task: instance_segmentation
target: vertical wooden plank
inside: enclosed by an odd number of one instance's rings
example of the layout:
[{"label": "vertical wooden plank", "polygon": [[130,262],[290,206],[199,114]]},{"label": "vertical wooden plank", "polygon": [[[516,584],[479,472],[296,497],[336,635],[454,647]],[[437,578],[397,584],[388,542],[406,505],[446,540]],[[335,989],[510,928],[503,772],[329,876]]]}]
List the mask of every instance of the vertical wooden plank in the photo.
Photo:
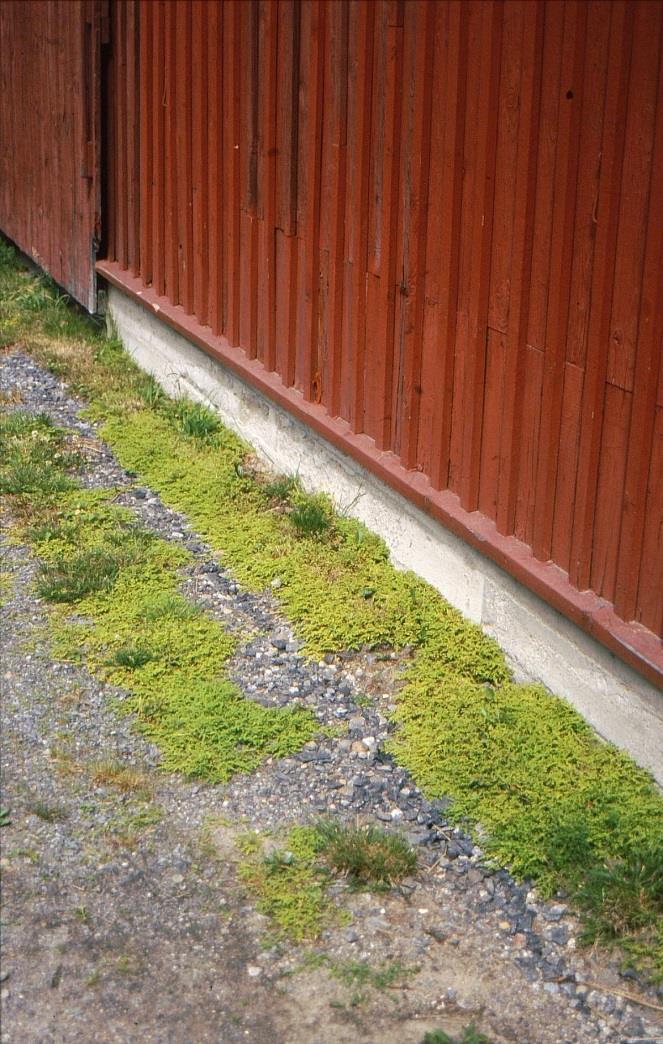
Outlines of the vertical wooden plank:
[{"label": "vertical wooden plank", "polygon": [[596,498],[596,507],[592,547],[590,587],[611,602],[614,597],[617,560],[618,538],[621,520],[627,450],[628,430],[631,416],[632,394],[607,383],[605,387],[605,400],[603,406],[602,440]]},{"label": "vertical wooden plank", "polygon": [[276,169],[276,226],[287,235],[296,234],[297,206],[297,191],[298,107],[300,12],[297,0],[279,0],[279,10],[277,26],[277,87],[275,119],[278,162]]},{"label": "vertical wooden plank", "polygon": [[[465,441],[465,378],[468,361],[469,314],[473,268],[473,230],[477,220],[477,176],[479,172],[482,135],[476,131],[479,127],[479,103],[484,75],[485,60],[481,48],[485,22],[483,4],[467,4],[468,17],[464,134],[461,157],[463,173],[460,212],[460,233],[457,282],[457,312],[454,341],[453,389],[451,396],[452,409],[449,448],[448,483],[451,490],[460,495],[464,469]],[[483,124],[484,137],[488,128]]]},{"label": "vertical wooden plank", "polygon": [[223,14],[219,4],[206,4],[203,9],[204,30],[207,42],[207,64],[205,72],[207,110],[207,244],[208,272],[204,274],[207,293],[206,313],[208,322],[215,336],[220,334],[222,329],[223,250],[224,232],[223,220],[224,210],[224,188],[221,163],[221,143],[224,114],[223,83]]},{"label": "vertical wooden plank", "polygon": [[481,447],[480,479],[478,509],[491,518],[495,518],[497,507],[497,499],[500,459],[500,437],[501,413],[504,396],[506,342],[506,335],[489,327],[487,343],[483,416],[483,435]]},{"label": "vertical wooden plank", "polygon": [[552,541],[552,560],[563,569],[568,571],[571,543],[580,423],[580,415],[582,400],[583,370],[571,362],[566,362],[564,370],[564,382],[557,478]]},{"label": "vertical wooden plank", "polygon": [[543,402],[545,406],[541,422],[536,487],[536,512],[533,549],[538,558],[545,560],[550,557],[563,392],[563,375],[566,356],[566,335],[568,324],[570,281],[576,202],[576,189],[584,58],[585,54],[586,6],[566,3],[559,117],[559,133],[555,171],[554,207],[556,216],[552,233],[548,308],[544,362]]},{"label": "vertical wooden plank", "polygon": [[223,4],[223,87],[224,109],[222,158],[224,190],[224,225],[225,245],[223,267],[223,332],[233,346],[239,345],[240,299],[240,219],[241,215],[240,192],[240,159],[241,155],[240,130],[240,104],[241,82],[239,73],[240,51],[240,4]]},{"label": "vertical wooden plank", "polygon": [[378,449],[390,448],[392,435],[392,397],[394,354],[393,340],[398,259],[397,241],[401,130],[401,96],[403,69],[403,5],[383,3],[377,20],[375,54],[380,56],[376,69],[382,81],[374,82],[374,98],[377,104],[373,117],[376,133],[380,127],[381,150],[376,155],[373,174],[380,206],[374,208],[374,226],[371,232],[369,263],[374,278],[369,282],[368,321],[365,355],[367,373],[371,373],[371,380],[365,384],[365,429],[374,439]]},{"label": "vertical wooden plank", "polygon": [[177,128],[176,115],[177,98],[176,91],[177,62],[176,55],[176,11],[174,3],[166,3],[164,9],[165,78],[164,89],[164,163],[163,167],[165,226],[164,230],[165,268],[164,292],[173,304],[180,304],[178,228],[176,181],[176,164],[177,160],[176,137]]},{"label": "vertical wooden plank", "polygon": [[541,396],[544,366],[543,353],[528,344],[525,349],[522,401],[523,416],[528,420],[522,426],[519,446],[518,481],[514,517],[514,534],[523,542],[531,545],[532,540],[536,507],[535,486],[539,432],[543,407]]},{"label": "vertical wooden plank", "polygon": [[164,199],[165,177],[164,133],[166,101],[165,66],[165,16],[163,0],[156,0],[151,9],[152,37],[149,52],[144,57],[142,76],[151,75],[151,110],[148,117],[152,132],[152,166],[150,179],[146,181],[148,198],[152,209],[151,230],[153,245],[151,260],[152,264],[152,280],[155,291],[160,295],[165,294],[165,267],[164,263],[165,247],[164,237],[165,229],[165,216]]},{"label": "vertical wooden plank", "polygon": [[582,591],[589,585],[599,458],[602,436],[602,412],[608,348],[620,193],[622,189],[623,155],[627,93],[631,58],[633,8],[631,4],[615,2],[611,9],[609,75],[607,88],[604,123],[601,176],[597,209],[597,233],[583,396],[578,471],[577,475],[573,538],[569,575],[571,582]]},{"label": "vertical wooden plank", "polygon": [[[487,322],[490,329],[506,335],[508,323],[514,240],[515,211],[517,205],[516,180],[519,172],[518,155],[521,109],[528,104],[528,82],[539,64],[540,52],[536,57],[535,66],[529,66],[530,52],[525,35],[526,30],[542,11],[542,4],[508,0],[504,6],[503,40],[498,100],[495,117],[497,121],[496,166]],[[521,98],[521,82],[524,90]]]},{"label": "vertical wooden plank", "polygon": [[653,441],[644,514],[645,524],[643,539],[636,613],[636,619],[659,636],[663,631],[663,600],[660,595],[663,588],[663,483],[660,478],[663,473],[663,407],[656,410],[654,426]]},{"label": "vertical wooden plank", "polygon": [[262,72],[259,67],[259,6],[249,0],[242,0],[238,5],[241,48],[238,70],[242,79],[240,95],[240,166],[241,206],[240,231],[240,263],[241,267],[239,332],[241,345],[247,352],[249,358],[255,358],[257,354],[258,235],[258,186],[260,79]]},{"label": "vertical wooden plank", "polygon": [[106,124],[106,152],[107,160],[104,176],[105,216],[105,229],[106,253],[109,259],[116,261],[118,256],[117,235],[117,217],[116,182],[114,171],[117,160],[116,121],[115,115],[116,107],[115,74],[116,52],[111,50],[108,56],[104,73],[104,89],[107,109]]},{"label": "vertical wooden plank", "polygon": [[[433,245],[439,241],[439,281],[437,285],[438,307],[424,324],[425,345],[429,346],[422,356],[422,383],[424,388],[434,386],[429,413],[430,426],[424,424],[423,433],[430,433],[430,478],[435,488],[446,488],[449,482],[453,392],[454,386],[461,242],[463,177],[463,147],[466,123],[468,43],[470,7],[458,0],[448,4],[448,31],[439,39],[438,52],[444,46],[446,75],[445,84],[445,120],[443,136],[439,141],[441,156],[437,163],[440,181],[439,198],[439,224],[431,229],[429,240]],[[433,157],[438,154],[432,139]],[[441,115],[436,108],[435,117],[439,120]]]},{"label": "vertical wooden plank", "polygon": [[139,247],[140,213],[139,161],[140,149],[139,97],[138,82],[138,47],[137,5],[136,0],[126,0],[125,6],[126,58],[125,104],[126,122],[126,163],[124,189],[127,199],[127,256],[128,266],[133,275],[138,274],[140,267]]},{"label": "vertical wooden plank", "polygon": [[207,106],[211,87],[207,79],[209,34],[207,22],[207,4],[202,0],[191,0],[191,52],[192,94],[190,118],[191,184],[192,236],[191,238],[192,304],[193,313],[204,326],[208,324],[209,287],[209,254],[208,231],[209,215],[208,166],[208,149],[209,135]]},{"label": "vertical wooden plank", "polygon": [[403,261],[400,288],[401,312],[399,328],[399,371],[401,379],[395,416],[400,423],[396,433],[395,446],[405,467],[412,468],[416,465],[421,392],[421,361],[424,311],[430,169],[434,32],[435,28],[435,6],[424,1],[405,7],[404,36],[405,58],[405,84],[411,86],[404,96],[404,151],[402,168],[403,220]]},{"label": "vertical wooden plank", "polygon": [[[658,368],[663,358],[663,309],[660,296],[663,285],[663,50],[661,35],[663,19],[659,8],[658,44],[659,64],[656,116],[656,134],[649,189],[643,273],[633,386],[633,403],[625,478],[622,526],[619,544],[619,561],[614,601],[616,612],[625,619],[632,619],[636,612],[636,600],[641,561],[644,569],[650,568],[641,557],[645,535],[647,488],[654,435]],[[659,484],[663,489],[663,469],[659,475]],[[654,25],[649,30],[654,35]]]},{"label": "vertical wooden plank", "polygon": [[178,262],[180,302],[186,314],[192,314],[194,305],[193,292],[193,233],[191,132],[192,100],[191,7],[189,3],[176,3],[175,8],[175,55],[176,67],[174,71],[176,81],[175,102],[176,194],[177,204]]},{"label": "vertical wooden plank", "polygon": [[636,58],[632,66],[628,96],[628,111],[625,131],[623,184],[628,187],[621,195],[612,304],[612,314],[606,377],[609,382],[628,390],[633,388],[639,308],[647,224],[650,180],[656,110],[661,6],[653,3],[639,2],[633,4],[633,54]]},{"label": "vertical wooden plank", "polygon": [[279,4],[268,0],[261,0],[259,7],[259,64],[261,71],[259,113],[260,126],[259,141],[260,200],[258,233],[259,237],[257,309],[257,353],[268,370],[274,371],[276,363],[276,224],[277,152],[276,136],[277,100],[279,87],[278,52],[278,30]]},{"label": "vertical wooden plank", "polygon": [[538,57],[542,53],[544,22],[542,5],[526,3],[523,8],[522,61],[520,84],[520,109],[518,121],[511,271],[509,278],[506,351],[499,442],[499,470],[495,519],[499,533],[508,534],[513,532],[518,481],[519,448],[521,436],[524,369],[530,299],[532,255],[535,232],[534,222],[537,163],[538,132],[541,102],[541,65]]},{"label": "vertical wooden plank", "polygon": [[496,135],[496,122],[494,115],[499,87],[502,23],[502,9],[496,5],[482,7],[481,49],[473,54],[486,66],[482,72],[477,68],[476,75],[480,77],[477,126],[481,138],[476,160],[473,226],[472,230],[471,263],[468,310],[468,336],[466,350],[463,395],[463,437],[462,470],[460,489],[461,503],[466,510],[476,510],[478,504],[484,381],[487,334],[487,318],[494,194]]},{"label": "vertical wooden plank", "polygon": [[302,8],[302,41],[300,71],[302,83],[300,97],[303,107],[300,116],[303,133],[300,156],[301,164],[298,222],[298,236],[300,240],[301,283],[300,290],[301,314],[298,322],[297,379],[305,399],[309,401],[320,401],[320,382],[318,353],[319,279],[318,275],[321,195],[321,169],[322,119],[324,76],[324,49],[326,41],[326,5],[320,0],[313,0]]},{"label": "vertical wooden plank", "polygon": [[298,253],[296,233],[297,229],[299,120],[299,104],[300,24],[301,16],[300,5],[293,0],[280,0],[278,23],[278,54],[277,58],[278,80],[276,132],[278,154],[276,196],[275,269],[276,294],[275,343],[276,355],[276,368],[286,386],[291,386],[295,378],[297,303],[298,278],[297,269]]},{"label": "vertical wooden plank", "polygon": [[152,52],[154,30],[153,23],[156,7],[142,3],[138,7],[137,16],[139,21],[140,55],[139,75],[140,83],[140,241],[139,249],[140,257],[140,277],[147,286],[153,283],[153,247],[154,243],[152,197],[154,180],[153,163],[153,140],[152,129],[154,118]]},{"label": "vertical wooden plank", "polygon": [[347,370],[350,387],[349,420],[355,433],[362,429],[365,377],[366,306],[367,302],[366,281],[368,241],[369,180],[370,170],[373,59],[376,5],[363,4],[353,6],[351,13],[357,20],[357,33],[351,35],[352,57],[349,67],[352,77],[352,87],[349,102],[353,112],[350,124],[353,132],[353,142],[351,150],[351,184],[347,195],[348,207],[346,222],[348,229],[348,256],[351,267],[346,312],[348,324],[349,357]]},{"label": "vertical wooden plank", "polygon": [[537,134],[536,180],[534,221],[536,232],[532,246],[531,283],[529,290],[529,316],[525,342],[540,350],[544,350],[549,286],[552,234],[554,219],[554,177],[559,124],[559,111],[561,103],[567,104],[561,84],[564,18],[566,8],[564,2],[544,4],[544,23],[541,59],[541,93]]},{"label": "vertical wooden plank", "polygon": [[606,8],[602,0],[590,0],[587,13],[585,80],[583,91],[579,152],[581,159],[578,171],[575,227],[570,289],[570,302],[566,352],[567,360],[584,368],[586,352],[591,294],[591,284],[596,242],[597,207],[602,157],[601,149],[608,69],[610,18],[606,16]]},{"label": "vertical wooden plank", "polygon": [[323,400],[331,416],[338,416],[340,406],[344,292],[344,265],[347,165],[348,65],[349,29],[348,4],[332,4],[329,10],[330,30],[327,51],[329,58],[328,72],[325,76],[325,104],[330,107],[331,121],[331,189],[329,263],[329,316],[327,324],[327,354],[322,381]]},{"label": "vertical wooden plank", "polygon": [[124,269],[128,268],[127,217],[127,207],[128,201],[126,180],[127,158],[126,86],[127,80],[127,7],[123,4],[115,6],[116,20],[115,36],[117,57],[115,62],[116,136],[115,191],[115,201],[117,209],[117,239],[116,243],[118,264]]}]

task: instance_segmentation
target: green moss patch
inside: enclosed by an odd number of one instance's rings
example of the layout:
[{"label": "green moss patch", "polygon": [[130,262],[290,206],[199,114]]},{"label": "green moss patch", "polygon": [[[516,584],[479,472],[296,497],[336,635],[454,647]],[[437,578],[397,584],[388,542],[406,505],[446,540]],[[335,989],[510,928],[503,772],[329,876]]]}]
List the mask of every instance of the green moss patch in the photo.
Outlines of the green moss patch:
[{"label": "green moss patch", "polygon": [[338,918],[338,911],[326,895],[327,873],[318,862],[319,838],[315,828],[298,826],[292,829],[287,837],[285,848],[275,850],[267,856],[263,855],[263,841],[255,834],[248,835],[238,843],[246,858],[239,868],[240,878],[256,898],[258,910],[270,917],[278,934],[298,942],[317,938],[324,927]]},{"label": "green moss patch", "polygon": [[[296,751],[316,733],[316,723],[310,711],[268,708],[245,699],[225,675],[224,667],[235,643],[217,622],[198,610],[178,593],[180,567],[189,559],[187,552],[136,526],[129,511],[112,504],[113,491],[89,491],[74,487],[75,479],[64,471],[65,456],[54,472],[67,478],[66,490],[49,481],[48,489],[21,489],[20,496],[27,520],[22,526],[41,561],[37,584],[40,595],[51,602],[51,627],[55,651],[60,657],[84,662],[88,668],[130,692],[122,707],[135,714],[140,729],[162,749],[164,767],[195,777],[221,782],[237,772],[254,770],[266,756],[279,757]],[[44,430],[52,441],[56,437],[42,419],[16,413],[0,431],[9,429],[13,455],[26,457],[40,453]]]},{"label": "green moss patch", "polygon": [[[331,505],[321,497],[307,499],[296,486],[288,491],[297,523],[280,502],[275,504],[271,489],[244,475],[242,465],[248,447],[226,430],[211,443],[185,437],[168,414],[136,409],[129,414],[110,418],[102,430],[123,465],[141,475],[141,479],[159,491],[166,502],[187,514],[198,531],[216,548],[244,585],[258,591],[278,582],[278,597],[304,639],[310,655],[364,646],[421,647],[431,659],[479,680],[496,681],[508,678],[507,669],[500,648],[440,597],[434,589],[412,573],[393,569],[385,544],[356,520],[332,515]],[[334,520],[325,527],[302,530],[301,519],[314,500],[318,510]]]}]

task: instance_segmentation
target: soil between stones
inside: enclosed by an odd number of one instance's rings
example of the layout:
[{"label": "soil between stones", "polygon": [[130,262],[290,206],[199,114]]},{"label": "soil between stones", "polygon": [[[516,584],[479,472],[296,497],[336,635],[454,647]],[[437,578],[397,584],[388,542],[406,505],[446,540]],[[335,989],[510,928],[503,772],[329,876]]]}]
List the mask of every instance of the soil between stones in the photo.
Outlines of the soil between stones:
[{"label": "soil between stones", "polygon": [[[561,904],[543,903],[506,873],[486,868],[474,842],[446,822],[443,802],[429,803],[402,769],[380,751],[397,682],[393,659],[364,654],[307,662],[272,598],[243,592],[185,521],[119,467],[62,383],[17,350],[0,359],[0,387],[24,409],[48,412],[57,423],[84,436],[88,461],[84,484],[116,487],[123,502],[152,530],[189,548],[195,559],[183,574],[182,591],[242,636],[229,670],[248,698],[270,705],[305,704],[324,725],[342,724],[344,732],[308,744],[300,753],[220,786],[194,784],[159,771],[159,751],[142,740],[112,705],[122,694],[94,678],[81,666],[56,662],[49,650],[45,609],[32,588],[35,565],[27,547],[6,543],[1,552],[10,587],[2,611],[2,806],[10,809],[11,825],[2,829],[3,925],[2,1041],[289,1042],[332,1044],[337,1041],[421,1042],[427,1031],[439,1027],[454,1036],[472,1021],[493,1041],[617,1041],[663,1034],[649,1010],[622,997],[638,988],[618,976],[617,962],[606,954],[578,954],[575,944],[576,922]],[[328,929],[314,946],[274,945],[268,921],[257,912],[237,879],[234,837],[248,829],[273,830],[323,814],[399,826],[419,851],[420,870],[402,888],[385,895],[341,895],[354,917],[350,926]],[[331,962],[397,962],[408,970],[392,989],[365,989],[361,998],[310,959],[311,951]],[[111,762],[136,768],[143,780],[138,792],[122,790],[101,778],[96,765]]]}]

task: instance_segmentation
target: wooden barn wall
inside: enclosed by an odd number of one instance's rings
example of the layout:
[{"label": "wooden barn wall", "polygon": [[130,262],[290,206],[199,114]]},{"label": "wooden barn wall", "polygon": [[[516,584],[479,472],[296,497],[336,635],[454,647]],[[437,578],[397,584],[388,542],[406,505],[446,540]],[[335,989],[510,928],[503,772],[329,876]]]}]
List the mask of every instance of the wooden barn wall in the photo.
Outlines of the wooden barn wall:
[{"label": "wooden barn wall", "polygon": [[631,622],[631,647],[661,634],[663,626],[663,151],[662,2],[624,2],[470,2],[323,0],[218,3],[152,1],[114,3],[108,88],[110,115],[107,275],[171,306],[203,343],[240,349],[237,366],[265,374],[271,388],[296,390],[309,416],[333,419],[351,451],[360,435],[384,467],[427,502],[446,503],[460,533],[484,527],[484,546],[505,566],[549,564],[540,592],[594,592],[596,613]]},{"label": "wooden barn wall", "polygon": [[89,310],[96,310],[95,277],[96,246],[100,229],[99,156],[100,47],[104,4],[97,0],[4,0],[0,4],[0,229]]}]

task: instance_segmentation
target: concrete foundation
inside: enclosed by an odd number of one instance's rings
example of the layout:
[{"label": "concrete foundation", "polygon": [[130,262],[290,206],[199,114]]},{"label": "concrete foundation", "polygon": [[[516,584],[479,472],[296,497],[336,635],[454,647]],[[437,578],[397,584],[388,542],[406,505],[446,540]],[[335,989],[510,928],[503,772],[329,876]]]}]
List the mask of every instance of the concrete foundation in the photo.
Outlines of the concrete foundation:
[{"label": "concrete foundation", "polygon": [[624,748],[663,785],[663,693],[525,587],[320,436],[199,349],[120,290],[110,286],[108,304],[111,319],[126,348],[142,368],[152,374],[171,395],[185,394],[216,409],[226,424],[255,447],[258,454],[278,472],[298,475],[306,489],[330,493],[340,510],[359,519],[386,541],[396,565],[411,569],[435,586],[448,600],[501,644],[518,679],[539,681],[574,705],[603,737]]}]

